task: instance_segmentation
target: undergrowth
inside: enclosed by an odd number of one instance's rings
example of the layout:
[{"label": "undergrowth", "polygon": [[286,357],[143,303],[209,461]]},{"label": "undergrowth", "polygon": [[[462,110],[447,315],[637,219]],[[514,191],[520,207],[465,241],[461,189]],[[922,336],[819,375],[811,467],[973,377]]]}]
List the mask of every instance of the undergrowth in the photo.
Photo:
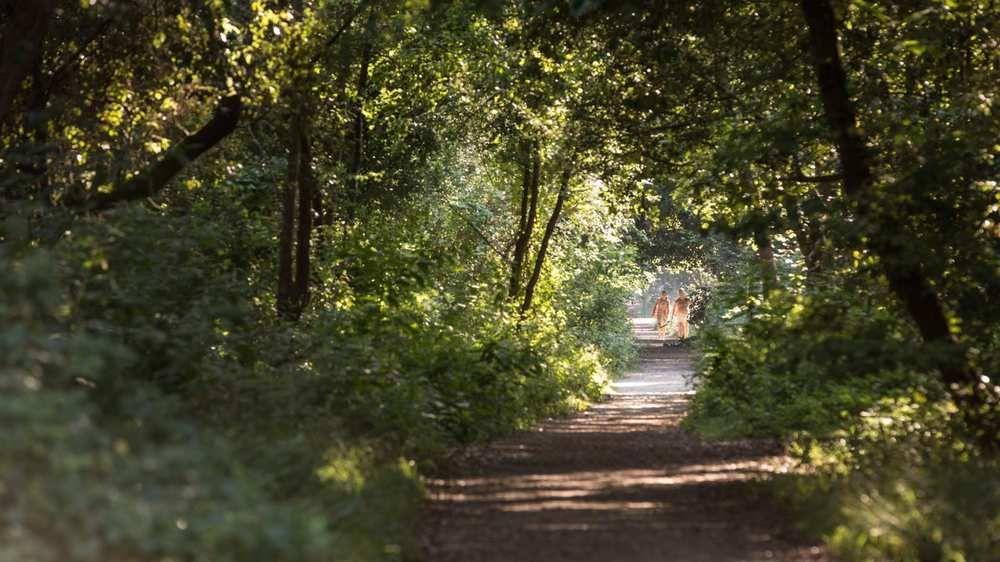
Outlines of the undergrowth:
[{"label": "undergrowth", "polygon": [[[365,233],[343,233],[316,275],[322,281],[309,312],[294,324],[273,315],[273,294],[263,282],[273,271],[241,221],[207,220],[207,214],[164,215],[126,208],[100,220],[81,221],[52,248],[6,244],[0,281],[0,421],[6,432],[0,448],[0,561],[16,562],[139,560],[258,561],[400,560],[413,552],[413,529],[422,494],[420,476],[447,447],[490,438],[579,407],[599,397],[609,379],[629,361],[629,347],[607,345],[627,332],[622,302],[569,296],[554,285],[543,288],[544,312],[523,319],[504,301],[501,277],[484,284],[483,274],[425,223],[405,224],[399,218],[371,216]],[[599,268],[592,267],[590,281],[575,279],[574,290],[603,283]],[[581,320],[588,315],[614,318],[601,325]],[[571,297],[579,305],[570,312],[560,302]]]},{"label": "undergrowth", "polygon": [[702,353],[697,376],[698,389],[685,425],[710,438],[781,437],[801,468],[795,475],[779,477],[772,483],[775,493],[789,504],[806,530],[825,539],[834,554],[848,562],[982,562],[1000,559],[1000,472],[997,460],[977,451],[955,407],[929,365],[928,352],[898,312],[882,303],[893,302],[870,288],[861,300],[847,287],[826,286],[798,294],[778,290],[765,299],[737,291],[721,291],[711,321],[699,337]]}]

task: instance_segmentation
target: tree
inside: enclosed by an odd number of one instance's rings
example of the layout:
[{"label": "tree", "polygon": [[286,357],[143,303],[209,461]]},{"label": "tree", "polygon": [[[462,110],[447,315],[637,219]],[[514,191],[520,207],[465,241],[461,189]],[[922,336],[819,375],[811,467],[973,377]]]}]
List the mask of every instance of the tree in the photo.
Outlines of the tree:
[{"label": "tree", "polygon": [[809,28],[812,52],[820,94],[828,123],[835,140],[843,171],[844,194],[853,201],[859,219],[866,221],[866,242],[871,251],[876,255],[893,291],[902,302],[926,342],[940,347],[935,356],[937,367],[958,402],[967,408],[970,419],[983,426],[984,442],[996,444],[996,436],[1000,434],[1000,419],[996,419],[1000,398],[996,388],[983,381],[981,375],[970,365],[964,348],[952,334],[944,306],[918,260],[911,256],[908,246],[900,238],[904,227],[890,215],[874,205],[871,192],[876,181],[872,168],[870,153],[861,134],[848,91],[846,76],[841,64],[834,12],[829,0],[802,0],[802,10]]}]

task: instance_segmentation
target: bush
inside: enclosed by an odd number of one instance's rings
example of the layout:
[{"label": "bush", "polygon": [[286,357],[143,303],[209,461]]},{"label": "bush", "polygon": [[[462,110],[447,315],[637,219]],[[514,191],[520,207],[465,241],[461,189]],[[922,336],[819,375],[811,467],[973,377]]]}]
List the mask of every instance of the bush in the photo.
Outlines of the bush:
[{"label": "bush", "polygon": [[888,303],[894,302],[878,286],[856,289],[857,278],[840,280],[796,293],[777,290],[764,299],[724,285],[715,304],[714,320],[701,334],[702,355],[697,376],[698,386],[686,424],[711,437],[753,436],[785,438],[789,453],[801,463],[801,473],[776,480],[776,491],[794,507],[807,530],[824,537],[833,551],[845,561],[966,562],[999,558],[1000,531],[998,462],[979,454],[930,364],[927,350]]},{"label": "bush", "polygon": [[[10,274],[3,277],[0,323],[4,328],[0,341],[0,421],[7,432],[0,451],[0,504],[4,505],[0,546],[0,560],[113,560],[170,556],[182,560],[328,560],[329,551],[340,551],[346,560],[373,547],[374,533],[356,535],[336,523],[324,506],[307,496],[284,498],[268,494],[267,475],[241,459],[223,437],[194,419],[178,401],[136,376],[131,377],[128,392],[116,397],[113,415],[100,407],[106,383],[126,364],[137,355],[109,339],[67,331],[52,256],[34,251],[25,258],[6,259]],[[369,493],[367,486],[344,490],[335,478],[318,490],[324,501],[344,506]],[[417,497],[411,469],[396,471],[409,482],[409,490],[398,489],[394,503]],[[384,534],[386,541],[403,535]]]},{"label": "bush", "polygon": [[996,509],[1000,502],[1000,466],[995,458],[983,457],[957,435],[962,430],[953,423],[954,406],[949,402],[930,402],[921,391],[910,396],[880,401],[832,439],[820,440],[803,435],[791,444],[791,451],[810,468],[811,474],[777,482],[777,491],[796,508],[814,533],[825,536],[833,551],[845,560],[919,562],[931,560],[953,562],[995,560],[1000,554],[1000,518]]},{"label": "bush", "polygon": [[[0,560],[313,560],[398,560],[409,552],[421,491],[416,472],[447,447],[499,435],[597,399],[629,350],[620,342],[626,323],[613,302],[582,292],[594,315],[607,311],[613,320],[588,324],[557,313],[544,296],[537,313],[523,319],[504,297],[501,270],[485,268],[474,254],[457,254],[447,237],[434,237],[433,213],[372,215],[366,229],[322,234],[336,240],[317,262],[313,306],[296,324],[273,315],[273,256],[267,245],[243,238],[268,230],[218,218],[210,201],[180,215],[165,215],[140,208],[119,209],[100,218],[80,219],[57,244],[45,251],[25,245],[20,253],[0,256],[9,275],[0,280],[0,424],[10,429],[0,447]],[[610,354],[598,346],[615,341]]]},{"label": "bush", "polygon": [[717,436],[787,436],[800,430],[824,435],[847,424],[852,417],[881,398],[919,385],[940,397],[942,389],[929,369],[920,360],[920,346],[910,328],[898,320],[893,310],[875,305],[862,306],[850,305],[856,298],[845,290],[830,288],[806,294],[772,293],[769,300],[725,293],[700,336],[702,350],[697,377],[698,391],[694,399],[687,424]]}]

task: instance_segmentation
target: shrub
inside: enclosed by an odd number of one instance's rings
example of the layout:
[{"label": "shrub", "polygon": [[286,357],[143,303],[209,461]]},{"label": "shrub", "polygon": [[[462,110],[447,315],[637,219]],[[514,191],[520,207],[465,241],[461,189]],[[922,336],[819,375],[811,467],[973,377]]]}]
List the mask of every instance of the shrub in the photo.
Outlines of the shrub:
[{"label": "shrub", "polygon": [[273,315],[272,255],[247,252],[264,246],[242,238],[261,229],[215,218],[212,206],[204,201],[183,215],[163,215],[140,207],[119,209],[100,218],[82,219],[50,250],[31,249],[0,256],[9,275],[0,280],[0,424],[10,429],[0,447],[0,560],[301,560],[397,560],[407,553],[421,492],[415,469],[430,464],[441,449],[502,434],[598,398],[627,351],[621,342],[625,321],[613,302],[582,293],[595,315],[607,311],[612,320],[588,324],[556,313],[545,297],[536,313],[524,318],[503,297],[502,270],[485,268],[474,255],[455,254],[448,240],[431,236],[433,215],[371,217],[368,229],[322,235],[337,238],[317,264],[313,307],[295,324]]},{"label": "shrub", "polygon": [[832,439],[820,440],[804,435],[792,442],[791,451],[811,468],[811,475],[779,482],[777,489],[809,523],[812,531],[825,536],[833,551],[845,560],[919,562],[930,560],[958,562],[996,559],[1000,551],[1000,518],[995,507],[1000,504],[1000,468],[996,460],[981,456],[961,438],[952,416],[955,410],[951,402],[932,402],[919,390],[911,396],[881,400]]},{"label": "shrub", "polygon": [[694,399],[688,423],[718,435],[785,436],[797,431],[807,431],[822,435],[839,428],[853,416],[882,397],[919,385],[939,396],[942,390],[929,370],[920,360],[919,345],[911,329],[897,319],[894,311],[876,305],[854,306],[852,294],[832,288],[807,294],[773,293],[768,300],[750,297],[744,301],[730,300],[716,304],[715,321],[704,328],[700,337],[702,351],[697,374],[698,392]]}]

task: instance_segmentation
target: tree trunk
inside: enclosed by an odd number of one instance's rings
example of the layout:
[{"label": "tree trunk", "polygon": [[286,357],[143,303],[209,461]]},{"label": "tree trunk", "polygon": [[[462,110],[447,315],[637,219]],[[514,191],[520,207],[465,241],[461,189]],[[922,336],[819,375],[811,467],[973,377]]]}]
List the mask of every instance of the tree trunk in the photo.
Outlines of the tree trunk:
[{"label": "tree trunk", "polygon": [[[298,320],[309,301],[311,239],[313,223],[313,207],[318,204],[312,170],[312,149],[308,133],[309,95],[289,93],[289,99],[293,112],[288,128],[289,152],[287,162],[287,175],[282,198],[282,222],[279,237],[277,308],[278,315],[289,320]],[[300,15],[303,11],[303,0],[291,0],[291,8]],[[308,90],[307,86],[303,86],[304,91]]]},{"label": "tree trunk", "polygon": [[508,296],[515,299],[520,293],[520,285],[523,278],[524,265],[529,248],[537,213],[537,203],[539,187],[541,159],[540,148],[537,142],[531,141],[527,146],[525,158],[520,208],[520,216],[515,241],[514,253],[511,263],[511,274]]},{"label": "tree trunk", "polygon": [[[324,199],[324,190],[320,188],[312,172],[312,151],[311,140],[306,138],[304,147],[308,152],[308,162],[305,166],[305,178],[309,183],[308,188],[311,194],[311,202],[313,214],[310,218],[312,228],[333,224],[334,220],[334,208]],[[359,3],[348,15],[340,26],[327,40],[321,49],[317,50],[303,67],[309,68],[317,64],[351,27],[355,19],[364,10],[364,3]],[[345,62],[343,67],[336,74],[335,84],[333,91],[338,93],[335,102],[340,107],[347,106],[343,99],[347,96],[345,90],[349,68],[349,62]],[[295,12],[301,14],[304,8],[302,0],[293,0],[292,7]],[[342,151],[343,146],[338,146],[337,149],[326,149],[319,152],[327,152]],[[339,136],[342,143],[346,132],[340,130]],[[341,52],[345,53],[349,50],[341,43]],[[343,56],[345,61],[350,61],[350,56]]]},{"label": "tree trunk", "polygon": [[17,3],[12,9],[12,17],[2,27],[0,41],[0,136],[14,122],[17,112],[14,107],[24,82],[38,62],[43,53],[43,45],[57,2],[53,0],[31,0]]},{"label": "tree trunk", "polygon": [[563,172],[561,179],[560,188],[553,210],[546,225],[535,261],[533,270],[525,289],[525,294],[521,309],[522,316],[531,308],[535,289],[539,280],[550,242],[559,219],[565,202],[569,194],[569,184],[573,173],[572,164],[569,164]]},{"label": "tree trunk", "polygon": [[297,111],[291,120],[289,131],[290,150],[287,159],[287,172],[282,194],[281,226],[279,236],[278,261],[278,284],[276,296],[277,313],[281,318],[294,319],[298,317],[293,262],[295,234],[296,205],[302,171],[302,132],[301,113]]},{"label": "tree trunk", "polygon": [[313,210],[311,204],[315,187],[315,183],[312,171],[312,152],[309,135],[303,123],[300,123],[299,155],[300,159],[298,178],[298,222],[295,277],[294,290],[296,305],[300,313],[305,309],[310,299],[310,258]]},{"label": "tree trunk", "polygon": [[870,155],[860,132],[848,92],[846,76],[839,55],[835,16],[829,0],[802,0],[801,5],[809,29],[812,53],[825,114],[834,136],[843,171],[844,194],[854,203],[858,219],[868,224],[867,246],[878,258],[891,289],[902,302],[926,343],[934,345],[934,357],[942,377],[951,390],[956,402],[964,406],[965,411],[989,432],[985,437],[988,443],[997,437],[998,419],[987,420],[987,412],[999,405],[996,391],[981,382],[979,374],[971,367],[966,351],[951,333],[942,301],[933,288],[920,263],[905,247],[899,221],[872,204],[871,188],[875,180],[871,168]]},{"label": "tree trunk", "polygon": [[524,250],[522,246],[523,236],[526,227],[528,203],[531,179],[532,161],[530,149],[526,148],[524,152],[522,183],[518,226],[515,232],[515,236],[508,293],[509,298],[514,298],[520,293],[521,270],[524,257]]},{"label": "tree trunk", "polygon": [[215,109],[214,115],[202,128],[178,142],[167,151],[163,158],[109,193],[99,193],[92,196],[90,204],[91,208],[98,210],[106,209],[120,202],[135,200],[151,196],[163,189],[173,178],[189,164],[232,133],[238,124],[243,106],[240,96],[230,95],[222,98]]},{"label": "tree trunk", "polygon": [[351,162],[348,171],[352,193],[356,200],[360,197],[360,176],[363,170],[364,162],[364,149],[366,129],[366,122],[363,110],[370,77],[369,68],[374,49],[374,34],[376,22],[376,12],[373,4],[369,11],[361,57],[361,62],[356,85],[356,97],[353,109],[353,121],[352,128],[353,142]]}]

